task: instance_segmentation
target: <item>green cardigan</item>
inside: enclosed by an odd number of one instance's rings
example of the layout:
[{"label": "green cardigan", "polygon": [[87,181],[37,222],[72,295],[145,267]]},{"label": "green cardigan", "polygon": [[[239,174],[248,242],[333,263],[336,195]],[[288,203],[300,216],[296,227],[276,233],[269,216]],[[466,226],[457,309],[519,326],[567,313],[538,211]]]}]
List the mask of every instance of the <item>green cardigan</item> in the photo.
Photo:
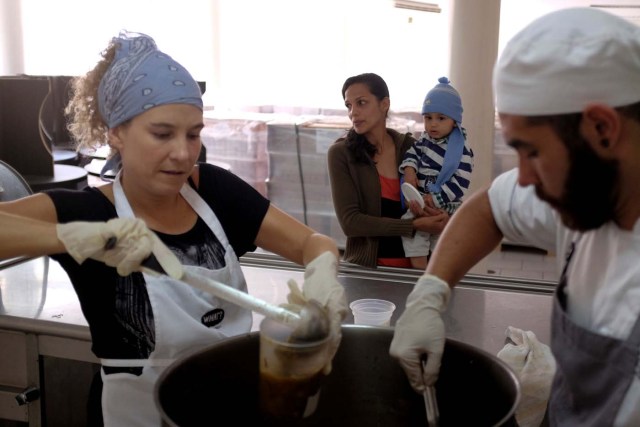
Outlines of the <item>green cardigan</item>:
[{"label": "green cardigan", "polygon": [[[381,189],[378,172],[374,164],[356,163],[352,153],[346,148],[346,139],[342,137],[329,147],[328,154],[328,166],[333,202],[339,223],[347,238],[346,247],[343,257],[345,261],[372,268],[377,267],[377,259],[379,236],[413,236],[414,230],[411,219],[397,219],[381,217]],[[410,133],[400,133],[392,129],[387,128],[387,132],[394,140],[396,147],[396,155],[397,165],[401,163],[405,152],[411,147],[415,140]]]}]

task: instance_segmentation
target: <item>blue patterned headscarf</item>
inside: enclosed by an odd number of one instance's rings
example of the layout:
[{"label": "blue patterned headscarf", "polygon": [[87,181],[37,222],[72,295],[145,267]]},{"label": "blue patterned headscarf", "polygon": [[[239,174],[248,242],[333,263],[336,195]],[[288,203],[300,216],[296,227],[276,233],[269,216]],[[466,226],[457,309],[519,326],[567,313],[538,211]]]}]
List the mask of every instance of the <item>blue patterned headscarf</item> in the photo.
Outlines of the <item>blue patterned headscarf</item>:
[{"label": "blue patterned headscarf", "polygon": [[113,128],[138,115],[156,106],[173,103],[194,105],[202,110],[203,104],[199,86],[187,70],[169,56],[157,49],[155,42],[151,37],[141,34],[123,32],[112,41],[118,45],[114,60],[101,80],[98,90],[98,100],[100,112],[109,129]]}]

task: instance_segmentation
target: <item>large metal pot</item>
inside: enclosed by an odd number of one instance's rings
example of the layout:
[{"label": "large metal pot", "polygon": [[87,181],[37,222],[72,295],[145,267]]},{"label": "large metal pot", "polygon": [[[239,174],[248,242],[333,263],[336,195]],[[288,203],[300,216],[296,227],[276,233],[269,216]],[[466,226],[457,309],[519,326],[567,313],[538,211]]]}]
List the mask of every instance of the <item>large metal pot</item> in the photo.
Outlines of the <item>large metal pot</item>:
[{"label": "large metal pot", "polygon": [[[334,360],[332,373],[324,379],[316,412],[296,425],[307,426],[427,426],[423,397],[411,389],[404,373],[396,361],[388,353],[394,329],[351,325],[344,325],[342,329],[343,337],[339,350]],[[235,425],[265,425],[258,410],[259,335],[257,331],[220,342],[172,364],[160,377],[155,389],[155,399],[166,426],[176,426]],[[514,414],[520,395],[520,387],[515,375],[504,362],[492,355],[467,344],[448,339],[445,346],[440,375],[436,386],[441,426],[503,426],[516,425]]]}]

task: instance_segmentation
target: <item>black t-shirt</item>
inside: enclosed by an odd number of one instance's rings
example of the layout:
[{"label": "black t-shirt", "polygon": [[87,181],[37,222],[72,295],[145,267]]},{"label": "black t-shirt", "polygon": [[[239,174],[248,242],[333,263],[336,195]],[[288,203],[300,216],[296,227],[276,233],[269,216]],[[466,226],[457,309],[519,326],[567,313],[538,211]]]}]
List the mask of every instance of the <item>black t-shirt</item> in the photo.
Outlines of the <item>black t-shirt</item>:
[{"label": "black t-shirt", "polygon": [[[90,327],[94,354],[101,358],[146,358],[154,348],[155,339],[152,310],[142,274],[135,273],[125,277],[119,276],[114,268],[90,259],[79,265],[67,253],[52,256],[67,272],[78,296],[83,313]],[[248,184],[235,175],[216,166],[208,164],[199,164],[200,176],[197,193],[211,207],[221,224],[230,243],[238,257],[257,248],[254,243],[270,202]],[[56,207],[59,222],[64,223],[72,221],[105,221],[117,217],[115,206],[97,188],[87,187],[82,190],[55,189],[46,191]],[[185,265],[197,265],[208,268],[219,268],[224,265],[224,248],[202,219],[198,219],[195,226],[189,232],[179,235],[157,234]]]},{"label": "black t-shirt", "polygon": [[[377,257],[380,258],[402,258],[406,257],[400,236],[379,236],[378,252]],[[400,201],[393,200],[383,197],[381,200],[381,216],[384,217],[399,219],[403,214],[402,206]]]}]

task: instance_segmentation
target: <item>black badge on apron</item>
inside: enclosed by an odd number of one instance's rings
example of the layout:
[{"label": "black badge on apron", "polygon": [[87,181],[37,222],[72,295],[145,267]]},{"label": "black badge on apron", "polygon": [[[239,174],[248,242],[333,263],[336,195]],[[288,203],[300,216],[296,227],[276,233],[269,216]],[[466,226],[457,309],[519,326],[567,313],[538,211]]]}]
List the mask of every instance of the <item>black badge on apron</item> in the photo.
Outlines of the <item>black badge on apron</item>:
[{"label": "black badge on apron", "polygon": [[212,327],[217,325],[223,321],[225,313],[223,309],[217,308],[204,314],[201,319],[202,324],[208,327]]}]

